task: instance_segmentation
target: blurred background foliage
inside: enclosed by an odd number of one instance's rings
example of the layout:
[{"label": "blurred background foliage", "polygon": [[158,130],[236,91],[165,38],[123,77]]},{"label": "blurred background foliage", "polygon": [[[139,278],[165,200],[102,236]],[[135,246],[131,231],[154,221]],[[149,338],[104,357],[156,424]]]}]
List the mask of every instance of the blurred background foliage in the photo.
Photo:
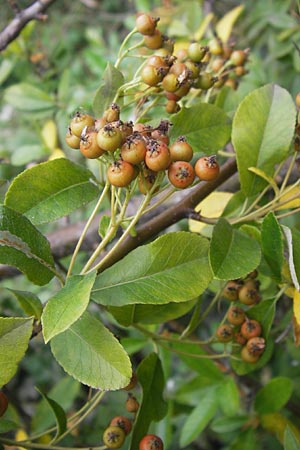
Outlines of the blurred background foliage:
[{"label": "blurred background foliage", "polygon": [[[82,162],[79,152],[72,152],[64,143],[66,128],[72,114],[79,108],[90,111],[95,93],[108,60],[114,63],[122,39],[133,28],[136,11],[150,11],[161,18],[161,28],[171,37],[183,42],[193,38],[208,15],[213,14],[211,23],[216,24],[224,15],[237,6],[243,5],[243,10],[234,27],[233,39],[238,48],[250,48],[249,74],[244,77],[238,88],[222,101],[225,111],[233,111],[248,92],[267,83],[274,82],[287,89],[294,97],[299,90],[300,54],[300,29],[299,2],[290,0],[254,0],[234,1],[210,0],[63,0],[54,2],[47,12],[47,22],[31,22],[0,56],[0,195],[3,196],[10,180],[30,164],[66,154],[72,160]],[[80,406],[87,393],[78,383],[65,375],[52,358],[48,347],[38,338],[33,341],[17,375],[8,386],[12,400],[9,411],[10,417],[37,432],[54,423],[43,401],[35,405],[39,396],[33,386],[38,386],[60,402],[69,411]],[[172,425],[180,428],[186,413],[192,409],[195,392],[186,382],[199,384],[199,393],[209,380],[199,376],[183,365],[173,363],[166,353],[163,361],[166,372],[171,374],[167,388],[172,412],[165,421],[157,426],[155,431],[169,436],[175,450],[176,436],[171,439]],[[259,443],[248,431],[241,435],[237,434],[244,419],[241,414],[235,428],[228,430],[228,423],[216,420],[201,442],[189,445],[188,449],[221,449],[240,450],[247,439],[248,448],[280,450],[282,446],[273,435],[258,431]],[[105,415],[100,407],[79,430],[75,429],[70,442],[75,445],[84,442],[98,442],[109,417],[117,414],[122,409],[127,393],[118,391],[104,399]],[[299,386],[300,372],[297,349],[291,346],[288,362],[286,352],[278,345],[269,366],[262,370],[261,377],[268,378],[270,372],[292,378],[298,399],[300,395]],[[146,345],[138,332],[134,331],[122,341],[134,360],[140,360],[139,350]],[[0,294],[1,311],[8,315],[18,313],[15,300],[3,286]],[[1,29],[14,17],[8,1],[3,0],[1,6],[0,25]],[[246,397],[256,385],[255,374],[247,380],[249,390],[242,393]],[[17,281],[19,289],[26,290],[28,281],[21,275]],[[51,285],[37,292],[42,300],[48,298]],[[299,417],[299,406],[295,400],[286,416],[292,417],[293,407]],[[120,68],[129,76],[133,66],[130,62]],[[16,280],[7,280],[2,284],[9,288],[16,284]],[[28,6],[32,1],[18,1],[21,8]],[[284,328],[291,318],[285,316],[286,323],[277,325]],[[273,422],[268,429],[276,428]],[[81,217],[76,213],[74,221]],[[290,357],[295,362],[290,366]]]}]

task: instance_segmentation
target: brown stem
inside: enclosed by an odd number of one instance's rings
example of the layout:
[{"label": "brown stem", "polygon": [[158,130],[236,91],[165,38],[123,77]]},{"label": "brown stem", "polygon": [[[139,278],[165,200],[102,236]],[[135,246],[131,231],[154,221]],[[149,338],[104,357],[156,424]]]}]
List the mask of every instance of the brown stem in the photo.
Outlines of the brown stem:
[{"label": "brown stem", "polygon": [[45,15],[41,14],[56,0],[37,0],[28,7],[22,10],[16,11],[15,10],[16,14],[14,18],[0,33],[0,51],[4,50],[8,45],[11,42],[18,36],[27,23],[33,20],[45,20]]}]

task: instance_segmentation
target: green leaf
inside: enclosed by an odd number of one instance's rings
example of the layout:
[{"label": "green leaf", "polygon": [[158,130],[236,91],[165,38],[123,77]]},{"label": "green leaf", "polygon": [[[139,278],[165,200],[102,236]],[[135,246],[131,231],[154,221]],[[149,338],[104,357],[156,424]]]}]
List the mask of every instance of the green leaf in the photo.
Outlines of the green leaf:
[{"label": "green leaf", "polygon": [[64,158],[60,158],[45,162],[32,167],[26,170],[16,177],[7,192],[5,199],[5,204],[25,215],[36,225],[53,221],[68,214],[94,199],[99,193],[94,177],[90,171]]},{"label": "green leaf", "polygon": [[219,404],[224,414],[228,416],[233,416],[237,415],[240,409],[240,395],[239,390],[236,383],[232,377],[226,377],[218,387],[219,399]]},{"label": "green leaf", "polygon": [[252,307],[247,310],[247,316],[252,319],[254,319],[260,322],[263,330],[263,335],[266,339],[269,334],[274,318],[276,310],[276,301],[273,299],[269,299],[260,302],[260,303]]},{"label": "green leaf", "polygon": [[34,293],[25,291],[21,291],[12,289],[9,289],[10,292],[12,292],[18,301],[24,312],[29,316],[33,316],[38,320],[40,319],[42,314],[43,308],[43,306],[40,300]]},{"label": "green leaf", "polygon": [[160,324],[182,316],[188,312],[195,305],[195,300],[191,300],[183,303],[169,303],[165,305],[127,305],[123,307],[108,307],[108,310],[120,324],[127,327],[135,323],[152,324]]},{"label": "green leaf", "polygon": [[186,446],[195,440],[205,428],[214,416],[217,410],[218,406],[218,392],[214,387],[208,389],[201,399],[199,405],[195,408],[193,410],[183,425],[180,435],[180,444],[182,447]]},{"label": "green leaf", "polygon": [[256,434],[253,428],[248,428],[245,430],[240,432],[238,436],[230,445],[226,450],[257,450]]},{"label": "green leaf", "polygon": [[292,382],[289,378],[283,377],[276,377],[271,380],[263,387],[257,392],[254,404],[254,408],[259,415],[272,413],[281,409],[288,401],[292,394],[293,387]]},{"label": "green leaf", "polygon": [[8,318],[0,317],[0,387],[7,383],[15,375],[18,364],[23,357],[27,349],[29,340],[32,332],[33,318]]},{"label": "green leaf", "polygon": [[50,250],[50,246],[47,240],[32,224],[28,219],[12,209],[5,206],[0,206],[0,263],[11,265],[16,267],[27,275],[30,281],[39,285],[45,285],[52,279],[55,273],[54,262]]},{"label": "green leaf", "polygon": [[244,416],[240,416],[236,415],[237,416],[229,417],[221,417],[214,419],[210,427],[213,432],[221,434],[226,433],[231,433],[235,431],[238,431],[244,428],[244,426],[249,420],[249,416],[245,415]]},{"label": "green leaf", "polygon": [[257,267],[260,261],[261,254],[260,247],[257,241],[242,231],[234,228],[222,217],[217,223],[214,229],[211,242],[210,251],[210,263],[215,276],[218,279],[225,280],[245,277],[246,275]]},{"label": "green leaf", "polygon": [[51,349],[54,356],[67,373],[82,383],[92,387],[107,390],[114,390],[123,388],[129,383],[132,373],[131,364],[128,356],[119,342],[113,335],[101,322],[86,311],[70,328],[56,336],[51,341]]},{"label": "green leaf", "polygon": [[92,292],[92,299],[103,305],[120,306],[131,304],[164,304],[172,302],[184,302],[197,297],[208,285],[212,277],[208,262],[208,241],[204,238],[188,232],[176,232],[164,235],[157,239],[153,243],[139,247],[130,253],[112,267],[105,271],[97,277]]},{"label": "green leaf", "polygon": [[[69,411],[75,399],[78,395],[80,391],[81,385],[75,380],[69,376],[65,376],[57,382],[51,390],[47,394],[48,398],[57,401],[60,405],[65,411]],[[46,430],[51,427],[55,424],[55,417],[49,414],[49,407],[45,399],[43,397],[38,404],[34,415],[32,420],[31,427],[35,433],[39,433]]]},{"label": "green leaf", "polygon": [[34,86],[27,83],[21,83],[10,86],[6,89],[4,93],[4,101],[10,104],[17,109],[22,111],[29,112],[36,112],[54,109],[55,105],[54,99],[45,92],[38,88]]},{"label": "green leaf", "polygon": [[236,153],[241,187],[246,196],[250,196],[261,191],[267,184],[265,180],[248,170],[249,167],[255,167],[263,171],[269,176],[274,175],[274,166],[282,161],[287,157],[294,133],[296,115],[295,106],[292,98],[286,90],[276,85],[270,84],[253,91],[244,99],[237,110],[233,121],[232,140]]},{"label": "green leaf", "polygon": [[100,117],[113,101],[117,91],[122,85],[124,82],[124,77],[122,73],[117,69],[109,62],[108,63],[102,76],[102,82],[100,86],[96,92],[93,102],[93,110],[95,115]]},{"label": "green leaf", "polygon": [[54,415],[55,418],[57,431],[55,436],[53,442],[61,435],[66,431],[67,425],[67,420],[65,412],[63,408],[55,401],[39,390],[38,391],[42,396],[47,403]]},{"label": "green leaf", "polygon": [[0,421],[0,434],[9,432],[20,427],[20,425],[13,421],[8,419],[1,418]]},{"label": "green leaf", "polygon": [[289,425],[287,425],[284,432],[284,450],[299,450],[300,442],[299,437],[297,436]]},{"label": "green leaf", "polygon": [[194,152],[209,153],[216,152],[226,144],[230,138],[231,126],[230,120],[223,110],[211,104],[203,103],[199,103],[199,104],[190,108],[182,108],[179,113],[172,116],[172,120],[173,126],[170,132],[170,139],[174,141],[178,136],[183,135],[187,136],[188,142],[194,147]]},{"label": "green leaf", "polygon": [[96,272],[92,272],[87,275],[75,275],[68,278],[64,287],[46,303],[42,317],[43,332],[45,343],[46,343],[55,336],[66,330],[75,322],[76,322],[86,309],[89,303],[90,295],[91,290],[96,276]]},{"label": "green leaf", "polygon": [[280,226],[274,214],[271,211],[264,219],[262,224],[261,231],[261,239],[262,251],[266,261],[267,262],[276,281],[280,282],[281,278],[281,272],[284,259],[283,254],[283,244],[281,231]]},{"label": "green leaf", "polygon": [[143,390],[142,401],[136,417],[129,450],[133,450],[137,448],[142,437],[147,433],[149,426],[152,421],[161,421],[167,412],[167,403],[163,400],[164,376],[160,359],[156,353],[151,353],[139,364],[137,371],[137,377]]}]

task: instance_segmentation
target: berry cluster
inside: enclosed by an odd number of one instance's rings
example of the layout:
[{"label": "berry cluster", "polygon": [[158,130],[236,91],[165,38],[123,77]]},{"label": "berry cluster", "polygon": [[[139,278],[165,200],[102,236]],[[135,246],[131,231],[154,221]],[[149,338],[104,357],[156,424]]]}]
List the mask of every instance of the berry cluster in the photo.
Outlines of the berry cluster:
[{"label": "berry cluster", "polygon": [[66,143],[73,149],[79,149],[85,157],[93,159],[102,157],[101,161],[107,164],[107,178],[111,185],[118,187],[124,187],[129,186],[131,182],[137,178],[140,192],[144,194],[150,191],[154,192],[158,189],[163,177],[158,177],[159,174],[164,174],[166,170],[169,181],[174,187],[181,189],[189,187],[194,181],[196,175],[200,180],[211,181],[217,178],[219,174],[219,166],[214,155],[199,158],[193,167],[191,162],[193,155],[193,149],[184,136],[180,136],[177,140],[170,145],[168,133],[172,124],[167,120],[162,120],[157,128],[142,123],[124,122],[120,120],[120,107],[113,103],[104,113],[101,118],[96,119],[87,114],[76,113],[70,123],[66,137]]},{"label": "berry cluster", "polygon": [[[118,449],[123,445],[127,435],[131,432],[134,421],[123,415],[119,415],[114,417],[110,422],[109,426],[104,430],[103,437],[103,441],[106,447],[112,449]],[[157,436],[149,433],[142,438],[139,444],[139,450],[163,450],[163,441]],[[134,395],[130,392],[129,392],[125,404],[126,411],[135,415],[139,408],[139,403]],[[136,386],[137,382],[136,374],[134,373],[128,385],[123,389],[129,391]]]},{"label": "berry cluster", "polygon": [[234,50],[232,46],[225,44],[217,37],[210,40],[206,46],[198,42],[192,42],[186,50],[181,50],[175,57],[174,53],[174,46],[169,38],[162,35],[157,28],[158,18],[154,18],[146,14],[140,14],[136,20],[136,28],[144,37],[144,45],[149,49],[158,50],[156,54],[149,57],[141,73],[141,78],[146,85],[159,88],[157,92],[162,92],[167,99],[166,110],[170,114],[178,112],[180,108],[178,102],[192,90],[205,91],[213,87],[220,88],[225,84],[236,89],[239,78],[247,73],[244,66],[247,61],[249,50]]},{"label": "berry cluster", "polygon": [[[220,325],[216,332],[217,339],[221,342],[226,343],[232,341],[242,346],[241,353],[241,357],[243,361],[251,363],[256,363],[264,351],[265,347],[265,339],[261,336],[262,332],[261,324],[256,320],[248,318],[245,311],[241,306],[233,305],[228,310],[226,318],[229,323]],[[257,275],[257,271],[253,271],[244,279],[232,280],[227,283],[223,291],[223,296],[232,302],[238,301],[244,305],[250,307],[258,303],[261,299],[259,292],[259,282],[255,279]]]}]

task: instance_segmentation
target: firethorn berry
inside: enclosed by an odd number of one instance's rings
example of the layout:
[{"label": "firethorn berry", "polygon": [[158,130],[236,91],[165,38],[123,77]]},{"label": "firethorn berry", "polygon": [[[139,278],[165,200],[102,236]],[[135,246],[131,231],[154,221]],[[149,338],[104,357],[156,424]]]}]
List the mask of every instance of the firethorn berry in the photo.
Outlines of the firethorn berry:
[{"label": "firethorn berry", "polygon": [[225,85],[233,89],[234,90],[236,90],[238,86],[238,81],[234,78],[229,78],[225,81]]},{"label": "firethorn berry", "polygon": [[186,80],[186,81],[181,83],[180,87],[176,90],[174,94],[180,99],[181,98],[185,96],[189,91],[191,87],[191,83],[190,80]]},{"label": "firethorn berry", "polygon": [[135,134],[135,132],[139,133],[143,136],[147,136],[149,137],[151,136],[152,128],[151,126],[146,124],[140,123],[135,123],[133,127],[133,131]]},{"label": "firethorn berry", "polygon": [[170,182],[173,186],[177,188],[182,189],[186,188],[192,184],[195,178],[195,173],[193,167],[189,162],[185,161],[176,161],[171,163],[168,169],[168,177]]},{"label": "firethorn berry", "polygon": [[162,171],[168,168],[171,162],[170,152],[168,147],[165,143],[161,142],[151,139],[147,144],[147,150],[145,158],[145,162],[148,168],[156,172]]},{"label": "firethorn berry", "polygon": [[163,450],[164,448],[163,442],[161,438],[155,435],[151,434],[147,435],[145,435],[141,440],[139,444],[139,450]]},{"label": "firethorn berry", "polygon": [[8,399],[6,395],[1,391],[0,392],[0,417],[2,417],[5,413],[8,407]]},{"label": "firethorn berry", "polygon": [[223,58],[219,57],[218,57],[211,62],[211,66],[210,66],[212,71],[216,73],[220,71],[224,65],[224,61]]},{"label": "firethorn berry", "polygon": [[168,145],[170,140],[168,135],[166,134],[162,131],[158,129],[156,129],[152,131],[151,136],[152,139],[165,143],[167,145]]},{"label": "firethorn berry", "polygon": [[97,140],[99,147],[107,151],[112,152],[119,148],[121,144],[122,140],[122,134],[120,130],[110,124],[108,124],[99,130],[99,131],[97,135]]},{"label": "firethorn berry", "polygon": [[244,284],[239,291],[238,296],[239,301],[244,304],[247,305],[253,305],[259,302],[261,298],[261,297],[256,287],[256,283],[252,280],[248,280]]},{"label": "firethorn berry", "polygon": [[248,340],[246,345],[248,350],[250,354],[256,355],[260,355],[264,352],[265,346],[265,339],[262,337],[254,337]]},{"label": "firethorn berry", "polygon": [[177,77],[187,72],[187,67],[185,63],[181,62],[175,62],[170,68],[169,73],[171,73],[177,76]]},{"label": "firethorn berry", "polygon": [[246,318],[245,322],[242,325],[240,330],[243,336],[248,340],[254,337],[257,337],[261,335],[262,329],[262,328],[259,322],[253,319],[251,320],[247,318]]},{"label": "firethorn berry", "polygon": [[[146,168],[138,175],[138,186],[141,193],[145,195],[152,189],[157,177],[157,172],[155,172]],[[159,185],[155,190],[155,192],[159,189]]]},{"label": "firethorn berry", "polygon": [[245,313],[243,309],[237,306],[232,306],[228,311],[227,315],[227,319],[229,323],[235,326],[241,325],[245,320]]},{"label": "firethorn berry", "polygon": [[120,108],[116,103],[112,103],[108,109],[104,111],[103,117],[107,122],[111,122],[118,121],[120,117]]},{"label": "firethorn berry", "polygon": [[187,162],[191,161],[191,160],[193,156],[193,150],[192,146],[188,143],[186,137],[184,136],[179,136],[175,142],[171,145],[169,149],[172,161],[187,161]]},{"label": "firethorn berry", "polygon": [[73,135],[74,135],[80,138],[82,131],[85,127],[89,127],[94,125],[94,118],[91,116],[87,114],[83,114],[79,112],[77,112],[72,119],[70,123],[70,129]]},{"label": "firethorn berry", "polygon": [[185,62],[189,75],[189,78],[193,79],[193,80],[197,78],[199,75],[201,64],[193,61],[191,60],[189,60]]},{"label": "firethorn berry", "polygon": [[226,343],[232,340],[234,334],[231,326],[226,324],[218,327],[216,333],[217,339],[221,342]]},{"label": "firethorn berry", "polygon": [[146,143],[142,136],[138,134],[133,134],[127,138],[125,142],[121,148],[121,156],[123,160],[134,165],[140,164],[145,158],[146,152],[147,150]]},{"label": "firethorn berry", "polygon": [[208,50],[208,47],[206,46],[201,46],[199,43],[195,42],[189,45],[187,52],[188,56],[192,61],[197,62],[198,62],[202,61],[204,57]]},{"label": "firethorn berry", "polygon": [[258,360],[260,356],[261,355],[257,355],[250,353],[247,347],[248,346],[244,346],[241,351],[241,357],[244,362],[251,363],[256,363]]},{"label": "firethorn berry", "polygon": [[116,426],[121,428],[125,433],[127,435],[129,434],[132,428],[132,424],[131,420],[124,416],[117,416],[113,418],[110,423],[110,426]]},{"label": "firethorn berry", "polygon": [[241,66],[246,62],[247,56],[247,52],[246,52],[243,50],[235,50],[231,53],[230,58],[230,63],[236,66]]},{"label": "firethorn berry", "polygon": [[129,185],[135,176],[135,171],[133,165],[125,161],[121,160],[117,160],[112,163],[109,167],[107,171],[107,177],[111,185],[118,187],[125,187]]},{"label": "firethorn berry", "polygon": [[126,436],[124,430],[118,426],[110,426],[104,431],[103,436],[103,441],[107,448],[116,449],[120,448],[123,444]]},{"label": "firethorn berry", "polygon": [[145,35],[144,38],[144,45],[149,49],[156,50],[154,49],[159,49],[163,44],[163,38],[161,32],[157,29],[155,29],[153,34],[151,35]]},{"label": "firethorn berry", "polygon": [[238,299],[238,294],[240,287],[241,289],[241,285],[239,282],[232,280],[227,282],[223,290],[223,296],[229,300],[232,301],[237,301]]},{"label": "firethorn berry", "polygon": [[135,372],[133,372],[132,376],[128,385],[123,388],[124,390],[129,391],[133,389],[137,384],[138,381],[137,376]]},{"label": "firethorn berry", "polygon": [[149,65],[153,66],[157,68],[162,68],[168,70],[169,68],[169,63],[170,59],[169,57],[165,57],[158,55],[154,54],[156,55],[152,55],[147,61],[147,65]]},{"label": "firethorn berry", "polygon": [[162,82],[162,86],[165,91],[170,92],[175,92],[180,86],[180,84],[177,77],[174,73],[169,73],[163,78]]},{"label": "firethorn berry", "polygon": [[234,335],[234,341],[240,345],[245,345],[247,341],[247,339],[242,335],[240,331],[237,331]]},{"label": "firethorn berry", "polygon": [[180,111],[180,105],[174,100],[168,100],[165,106],[165,108],[166,112],[170,114],[174,114]]},{"label": "firethorn berry", "polygon": [[121,133],[122,137],[122,144],[125,143],[126,139],[133,134],[133,122],[131,121],[129,121],[124,123],[122,122],[118,127]]},{"label": "firethorn berry", "polygon": [[80,151],[86,158],[93,159],[98,158],[104,154],[105,152],[106,151],[99,147],[97,140],[97,136],[98,132],[94,129],[90,130],[88,129],[82,134],[80,142]]},{"label": "firethorn berry", "polygon": [[212,73],[207,72],[204,72],[200,73],[198,78],[196,79],[194,83],[194,87],[198,89],[207,90],[211,88],[217,80],[218,79],[211,74]]},{"label": "firethorn berry", "polygon": [[140,33],[144,35],[152,35],[155,31],[157,24],[157,23],[160,19],[155,17],[151,17],[150,15],[142,13],[141,15],[140,13],[136,19],[136,27],[139,33]]},{"label": "firethorn berry", "polygon": [[150,86],[155,86],[160,82],[161,82],[166,72],[164,68],[158,68],[154,66],[148,65],[146,65],[143,69],[141,75],[141,77],[144,82],[145,83]]},{"label": "firethorn berry", "polygon": [[207,157],[205,156],[198,159],[195,164],[195,172],[198,177],[202,180],[207,181],[212,181],[216,179],[218,177],[220,169],[215,155]]},{"label": "firethorn berry", "polygon": [[127,401],[126,399],[125,407],[128,412],[136,413],[138,411],[139,407],[139,403],[135,397],[131,394],[129,392],[128,396]]},{"label": "firethorn berry", "polygon": [[71,127],[69,127],[65,137],[65,141],[68,146],[73,149],[79,149],[80,145],[80,137],[77,136],[73,134],[70,128]]},{"label": "firethorn berry", "polygon": [[217,37],[209,41],[208,45],[210,53],[214,55],[219,55],[223,54],[223,48],[222,41],[218,38]]}]

